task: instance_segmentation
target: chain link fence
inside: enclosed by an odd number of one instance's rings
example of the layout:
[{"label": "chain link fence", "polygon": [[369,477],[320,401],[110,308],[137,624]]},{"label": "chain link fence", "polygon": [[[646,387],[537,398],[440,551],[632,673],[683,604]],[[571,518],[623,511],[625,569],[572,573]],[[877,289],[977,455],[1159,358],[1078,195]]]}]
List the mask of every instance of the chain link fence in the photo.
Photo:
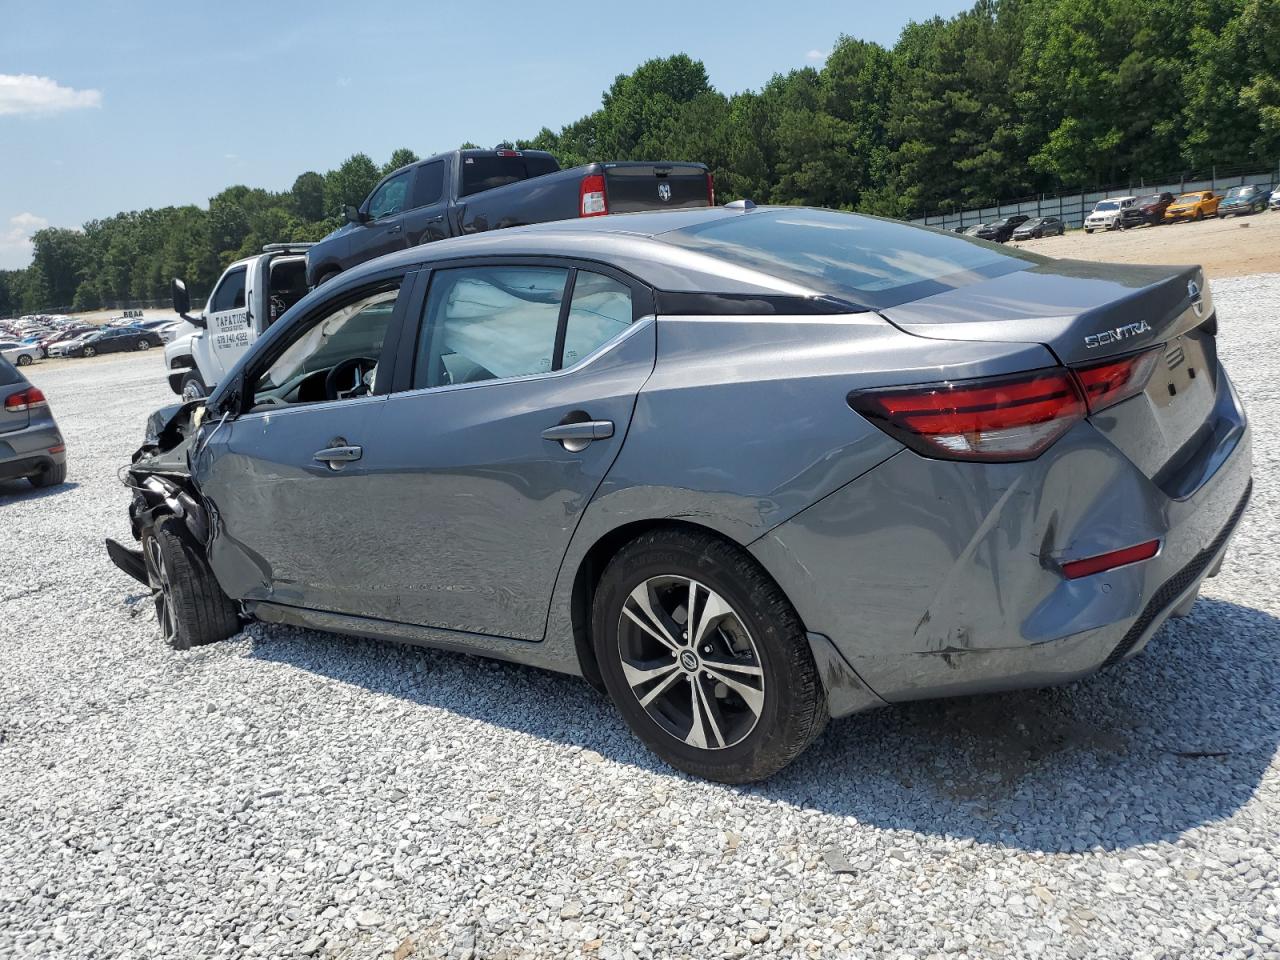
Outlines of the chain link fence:
[{"label": "chain link fence", "polygon": [[965,228],[1016,214],[1032,217],[1057,217],[1069,227],[1078,228],[1097,202],[1115,196],[1137,196],[1166,192],[1176,194],[1206,190],[1221,191],[1234,186],[1253,184],[1270,187],[1280,184],[1280,159],[1266,169],[1259,164],[1228,168],[1214,168],[1209,171],[1182,173],[1155,179],[1141,179],[1124,184],[1071,193],[1046,194],[1007,201],[991,206],[960,211],[927,213],[911,222],[948,229]]}]

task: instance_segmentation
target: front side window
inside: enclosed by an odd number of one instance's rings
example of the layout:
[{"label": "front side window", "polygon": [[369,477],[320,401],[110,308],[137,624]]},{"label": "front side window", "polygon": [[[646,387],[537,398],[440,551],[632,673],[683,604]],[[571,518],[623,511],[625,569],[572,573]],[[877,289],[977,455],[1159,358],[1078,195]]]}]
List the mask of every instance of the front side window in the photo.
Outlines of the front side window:
[{"label": "front side window", "polygon": [[253,387],[254,409],[346,399],[371,394],[376,382],[378,362],[397,299],[399,289],[384,289],[364,295],[322,314],[296,332],[291,343],[257,379]]},{"label": "front side window", "polygon": [[244,308],[246,303],[245,293],[246,283],[246,268],[240,267],[226,274],[215,291],[211,299],[210,312],[218,312]]},{"label": "front side window", "polygon": [[368,212],[370,217],[375,220],[399,213],[405,209],[407,194],[412,171],[407,171],[383,183],[375,192],[369,202]]},{"label": "front side window", "polygon": [[562,367],[571,367],[620,334],[631,324],[633,316],[631,289],[618,281],[600,274],[580,270],[576,276],[565,329]]},{"label": "front side window", "polygon": [[415,367],[414,387],[422,388],[526,376],[549,372],[553,368],[555,344],[568,273],[567,269],[517,266],[493,266],[439,270],[433,277],[425,309],[424,326]]}]

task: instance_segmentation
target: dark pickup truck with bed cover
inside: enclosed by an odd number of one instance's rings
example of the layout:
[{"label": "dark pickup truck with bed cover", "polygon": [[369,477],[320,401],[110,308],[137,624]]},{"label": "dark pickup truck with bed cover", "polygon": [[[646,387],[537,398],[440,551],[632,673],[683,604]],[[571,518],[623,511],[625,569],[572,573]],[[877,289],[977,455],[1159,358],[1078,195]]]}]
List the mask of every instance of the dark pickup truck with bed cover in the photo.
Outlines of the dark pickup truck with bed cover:
[{"label": "dark pickup truck with bed cover", "polygon": [[714,183],[708,168],[702,163],[633,161],[593,163],[562,171],[554,157],[545,151],[501,149],[492,150],[464,149],[436,155],[398,169],[382,179],[359,207],[346,207],[347,223],[310,248],[306,258],[308,283],[314,286],[357,264],[405,248],[441,239],[507,227],[617,213],[714,206]]}]

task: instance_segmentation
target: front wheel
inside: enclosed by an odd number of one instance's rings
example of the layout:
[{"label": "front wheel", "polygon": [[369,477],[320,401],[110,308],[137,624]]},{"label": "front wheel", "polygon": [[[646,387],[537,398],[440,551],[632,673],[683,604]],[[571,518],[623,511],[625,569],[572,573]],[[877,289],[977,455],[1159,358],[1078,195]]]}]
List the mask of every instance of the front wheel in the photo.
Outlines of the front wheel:
[{"label": "front wheel", "polygon": [[209,568],[201,550],[192,542],[181,521],[174,517],[163,517],[144,533],[142,543],[145,567],[163,639],[174,649],[183,650],[224,639],[239,631],[239,621],[236,606],[224,593]]},{"label": "front wheel", "polygon": [[140,338],[136,344],[136,349],[139,351],[146,351],[150,349],[152,345],[146,338]]},{"label": "front wheel", "polygon": [[65,482],[67,471],[67,463],[63,462],[28,478],[31,485],[37,488],[44,488],[59,485]]},{"label": "front wheel", "polygon": [[85,346],[83,350],[83,357],[91,357],[95,356],[97,352],[95,348],[91,346]]},{"label": "front wheel", "polygon": [[180,392],[183,402],[201,399],[208,395],[208,389],[199,373],[195,371],[187,372],[181,382]]},{"label": "front wheel", "polygon": [[1193,219],[1194,221],[1199,222],[1204,219],[1204,212],[1201,210],[1196,210]]},{"label": "front wheel", "polygon": [[1093,230],[1092,228],[1085,228],[1086,235],[1087,234],[1092,234]]},{"label": "front wheel", "polygon": [[824,727],[828,716],[823,688],[800,619],[784,595],[752,559],[734,546],[709,535],[667,528],[645,534],[623,547],[605,569],[593,603],[593,640],[606,689],[628,726],[651,750],[670,765],[693,775],[728,783],[743,783],[764,779],[786,766],[808,747]]}]

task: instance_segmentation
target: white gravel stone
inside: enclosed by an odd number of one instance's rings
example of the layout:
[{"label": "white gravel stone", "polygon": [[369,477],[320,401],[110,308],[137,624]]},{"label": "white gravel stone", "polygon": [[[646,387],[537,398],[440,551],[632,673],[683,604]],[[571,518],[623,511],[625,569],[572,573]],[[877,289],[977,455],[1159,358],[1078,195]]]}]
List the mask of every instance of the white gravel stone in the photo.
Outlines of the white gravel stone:
[{"label": "white gravel stone", "polygon": [[408,937],[417,957],[785,957],[1151,958],[1280,956],[1280,595],[1280,275],[1217,281],[1221,352],[1253,418],[1255,498],[1222,569],[1188,619],[1169,623],[1139,659],[1064,688],[907,706],[834,723],[810,752],[769,783],[735,790],[666,770],[630,736],[608,704],[579,680],[465,656],[255,624],[234,640],[181,654],[162,646],[143,590],[107,562],[102,538],[129,539],[125,490],[116,479],[153,408],[171,402],[158,355],[30,367],[66,433],[71,467],[66,487],[37,493],[22,483],[0,483],[0,957],[387,957]]}]

